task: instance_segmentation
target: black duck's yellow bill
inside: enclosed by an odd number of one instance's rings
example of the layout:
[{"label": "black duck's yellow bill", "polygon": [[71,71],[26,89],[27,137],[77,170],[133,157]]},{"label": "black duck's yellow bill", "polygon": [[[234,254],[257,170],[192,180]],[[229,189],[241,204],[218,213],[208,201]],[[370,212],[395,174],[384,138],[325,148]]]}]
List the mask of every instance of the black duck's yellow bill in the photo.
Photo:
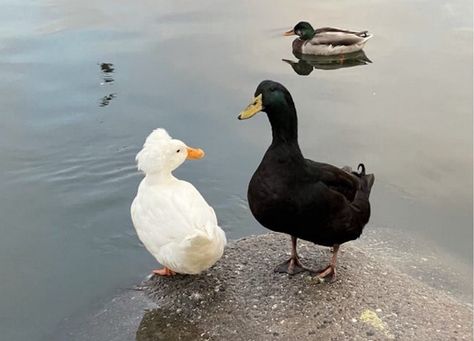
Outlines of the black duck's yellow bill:
[{"label": "black duck's yellow bill", "polygon": [[204,157],[205,153],[204,152],[202,149],[197,149],[189,147],[186,147],[188,153],[187,158],[187,159],[194,160],[200,159]]},{"label": "black duck's yellow bill", "polygon": [[289,36],[296,35],[296,34],[293,29],[289,31],[288,31],[283,34],[285,36]]},{"label": "black duck's yellow bill", "polygon": [[238,119],[241,120],[247,119],[252,117],[253,116],[257,113],[263,110],[262,98],[262,94],[261,94],[254,98],[254,99],[251,104],[250,104],[239,114]]}]

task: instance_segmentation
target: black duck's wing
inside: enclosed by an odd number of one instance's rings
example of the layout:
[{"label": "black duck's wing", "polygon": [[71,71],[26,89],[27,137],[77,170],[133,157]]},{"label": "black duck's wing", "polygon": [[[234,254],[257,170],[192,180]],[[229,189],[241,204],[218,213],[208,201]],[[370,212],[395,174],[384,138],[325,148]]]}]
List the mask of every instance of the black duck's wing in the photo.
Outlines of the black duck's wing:
[{"label": "black duck's wing", "polygon": [[341,194],[350,202],[353,201],[356,192],[359,188],[359,179],[355,175],[329,164],[316,162],[305,158],[305,160],[307,171],[314,180],[315,182],[320,181],[325,184],[328,188]]}]

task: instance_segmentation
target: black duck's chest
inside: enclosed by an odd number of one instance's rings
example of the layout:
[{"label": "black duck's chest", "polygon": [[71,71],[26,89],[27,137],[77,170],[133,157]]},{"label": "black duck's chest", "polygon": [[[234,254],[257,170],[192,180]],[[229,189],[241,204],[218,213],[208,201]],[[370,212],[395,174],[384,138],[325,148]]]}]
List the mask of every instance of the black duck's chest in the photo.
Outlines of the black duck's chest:
[{"label": "black duck's chest", "polygon": [[290,159],[282,157],[283,158],[274,158],[269,161],[263,161],[254,174],[249,184],[248,193],[248,202],[253,215],[263,225],[270,228],[274,225],[279,225],[279,223],[286,224],[286,220],[290,219],[297,213],[298,209],[297,201],[295,199],[298,189],[295,185],[295,179],[301,177],[295,164]]}]

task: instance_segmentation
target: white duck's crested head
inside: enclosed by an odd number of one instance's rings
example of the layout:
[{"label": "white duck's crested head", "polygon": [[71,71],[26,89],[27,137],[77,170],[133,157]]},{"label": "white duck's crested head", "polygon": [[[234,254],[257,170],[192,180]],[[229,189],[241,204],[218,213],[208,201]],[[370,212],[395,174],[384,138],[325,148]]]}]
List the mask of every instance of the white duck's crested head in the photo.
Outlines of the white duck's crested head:
[{"label": "white duck's crested head", "polygon": [[138,169],[142,171],[146,174],[169,172],[173,171],[187,159],[199,159],[204,156],[204,152],[200,149],[190,148],[183,142],[176,139],[172,139],[165,129],[159,128],[153,131],[147,138],[141,151],[137,154],[136,158]]}]

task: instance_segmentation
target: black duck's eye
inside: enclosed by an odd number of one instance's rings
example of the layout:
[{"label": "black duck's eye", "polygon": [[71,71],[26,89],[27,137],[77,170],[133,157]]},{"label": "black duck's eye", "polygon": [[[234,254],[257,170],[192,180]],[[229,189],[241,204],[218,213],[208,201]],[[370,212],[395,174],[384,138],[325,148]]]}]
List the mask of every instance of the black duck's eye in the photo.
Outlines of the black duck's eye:
[{"label": "black duck's eye", "polygon": [[179,153],[181,150],[179,149],[175,152]]}]

